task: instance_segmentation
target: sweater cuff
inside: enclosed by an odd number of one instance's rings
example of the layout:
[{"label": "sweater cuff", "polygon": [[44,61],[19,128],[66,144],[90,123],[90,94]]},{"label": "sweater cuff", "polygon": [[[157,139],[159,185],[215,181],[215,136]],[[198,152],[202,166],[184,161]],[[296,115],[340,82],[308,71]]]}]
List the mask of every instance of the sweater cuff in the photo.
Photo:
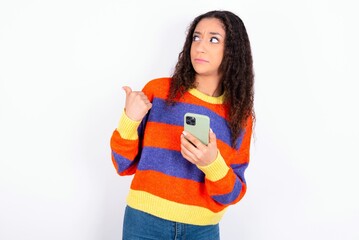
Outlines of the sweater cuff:
[{"label": "sweater cuff", "polygon": [[136,140],[138,139],[138,135],[137,131],[139,124],[140,126],[141,121],[135,121],[131,119],[126,115],[125,111],[123,111],[123,112],[118,125],[117,130],[122,138],[128,140]]},{"label": "sweater cuff", "polygon": [[206,176],[207,179],[213,182],[216,181],[217,181],[225,177],[228,172],[229,168],[225,162],[219,151],[218,152],[217,157],[214,162],[206,166],[197,166],[199,169],[203,171]]}]

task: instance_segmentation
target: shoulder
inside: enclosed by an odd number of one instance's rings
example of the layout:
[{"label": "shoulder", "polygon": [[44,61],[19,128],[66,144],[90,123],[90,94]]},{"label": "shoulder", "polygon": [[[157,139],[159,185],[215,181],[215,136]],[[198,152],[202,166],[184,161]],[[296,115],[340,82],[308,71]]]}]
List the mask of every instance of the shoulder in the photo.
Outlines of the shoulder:
[{"label": "shoulder", "polygon": [[171,79],[170,77],[165,77],[161,78],[158,78],[150,80],[144,87],[143,90],[143,92],[151,98],[154,96],[160,97],[162,98],[166,98],[169,90]]},{"label": "shoulder", "polygon": [[162,88],[166,87],[170,85],[171,78],[169,77],[162,77],[164,78],[159,78],[153,79],[148,82],[147,83],[144,88],[158,88],[158,87]]}]

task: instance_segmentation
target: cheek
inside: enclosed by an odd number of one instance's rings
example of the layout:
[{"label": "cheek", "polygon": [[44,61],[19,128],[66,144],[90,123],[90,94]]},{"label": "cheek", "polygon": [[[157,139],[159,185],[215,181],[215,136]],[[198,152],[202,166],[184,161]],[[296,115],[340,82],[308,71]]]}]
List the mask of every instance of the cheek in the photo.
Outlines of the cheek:
[{"label": "cheek", "polygon": [[223,53],[220,52],[216,54],[216,62],[218,66],[220,65],[223,59]]},{"label": "cheek", "polygon": [[190,59],[192,66],[193,64],[193,59],[195,58],[196,54],[196,53],[191,46],[190,53]]},{"label": "cheek", "polygon": [[194,54],[194,51],[192,45],[190,48],[190,57],[192,58]]},{"label": "cheek", "polygon": [[220,65],[223,59],[224,53],[224,52],[225,51],[221,50],[219,52],[218,50],[217,56],[217,60],[219,63]]}]

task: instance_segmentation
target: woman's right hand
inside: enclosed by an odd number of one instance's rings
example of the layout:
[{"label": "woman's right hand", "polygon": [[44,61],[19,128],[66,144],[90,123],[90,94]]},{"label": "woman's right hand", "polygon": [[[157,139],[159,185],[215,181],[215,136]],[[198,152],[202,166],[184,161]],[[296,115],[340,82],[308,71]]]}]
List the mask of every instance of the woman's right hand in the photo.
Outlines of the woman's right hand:
[{"label": "woman's right hand", "polygon": [[125,110],[126,115],[132,120],[137,121],[141,121],[147,113],[151,108],[152,107],[152,103],[148,100],[147,96],[141,91],[132,91],[131,87],[125,86],[123,88],[126,93]]}]

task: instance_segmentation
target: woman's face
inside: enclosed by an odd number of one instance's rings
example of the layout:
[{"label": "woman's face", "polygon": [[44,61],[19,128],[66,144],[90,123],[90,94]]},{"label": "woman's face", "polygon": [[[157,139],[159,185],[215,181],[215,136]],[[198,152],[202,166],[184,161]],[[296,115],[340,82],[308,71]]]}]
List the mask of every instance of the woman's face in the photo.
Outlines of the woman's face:
[{"label": "woman's face", "polygon": [[219,77],[218,70],[223,58],[224,48],[225,35],[225,31],[221,22],[221,21],[215,18],[205,18],[200,21],[197,25],[194,31],[193,35],[191,48],[190,52],[192,65],[197,74],[203,76],[210,76]]}]

